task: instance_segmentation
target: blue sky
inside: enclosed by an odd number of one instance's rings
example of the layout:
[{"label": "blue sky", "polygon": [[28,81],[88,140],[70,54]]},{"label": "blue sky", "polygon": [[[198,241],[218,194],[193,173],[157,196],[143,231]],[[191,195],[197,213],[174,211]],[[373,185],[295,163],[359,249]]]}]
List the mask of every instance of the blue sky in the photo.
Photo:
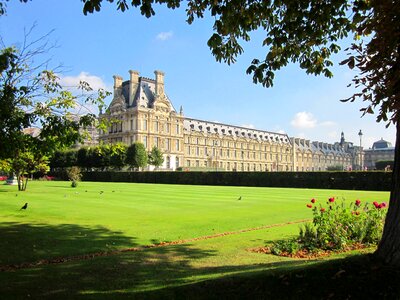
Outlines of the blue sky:
[{"label": "blue sky", "polygon": [[139,71],[142,76],[154,78],[154,70],[165,71],[165,90],[177,110],[182,104],[185,116],[271,131],[284,132],[288,135],[332,143],[339,140],[341,131],[345,133],[346,140],[359,144],[358,131],[363,130],[363,146],[368,148],[381,137],[395,144],[395,129],[375,122],[375,116],[361,117],[360,109],[364,103],[343,103],[338,100],[350,96],[352,91],[346,87],[353,75],[347,68],[336,66],[345,54],[335,57],[334,79],[306,75],[297,65],[290,65],[277,73],[274,87],[267,89],[252,83],[252,77],[245,72],[253,58],[262,58],[265,51],[261,46],[264,34],[260,31],[252,33],[252,41],[244,45],[245,53],[239,57],[237,63],[231,66],[216,62],[207,45],[207,40],[212,34],[213,19],[209,17],[195,21],[192,25],[187,25],[184,9],[172,10],[157,6],[155,17],[147,19],[132,9],[124,13],[117,12],[114,5],[104,3],[101,12],[86,16],[82,12],[82,4],[79,0],[71,1],[33,0],[24,5],[15,0],[8,4],[8,14],[0,18],[0,34],[6,45],[22,42],[24,29],[28,29],[36,22],[35,36],[41,36],[52,30],[51,40],[59,45],[49,53],[54,64],[62,63],[65,68],[62,80],[67,83],[85,79],[95,87],[104,87],[112,91],[113,75],[119,75],[128,80],[130,69]]}]

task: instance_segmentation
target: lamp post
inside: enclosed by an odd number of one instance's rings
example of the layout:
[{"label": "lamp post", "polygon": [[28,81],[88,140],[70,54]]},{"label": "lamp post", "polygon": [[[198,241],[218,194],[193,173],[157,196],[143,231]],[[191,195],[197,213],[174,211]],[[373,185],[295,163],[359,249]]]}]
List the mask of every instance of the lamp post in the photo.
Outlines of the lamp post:
[{"label": "lamp post", "polygon": [[361,130],[361,128],[358,134],[360,139],[360,169],[363,170],[362,152],[362,138],[363,134]]}]

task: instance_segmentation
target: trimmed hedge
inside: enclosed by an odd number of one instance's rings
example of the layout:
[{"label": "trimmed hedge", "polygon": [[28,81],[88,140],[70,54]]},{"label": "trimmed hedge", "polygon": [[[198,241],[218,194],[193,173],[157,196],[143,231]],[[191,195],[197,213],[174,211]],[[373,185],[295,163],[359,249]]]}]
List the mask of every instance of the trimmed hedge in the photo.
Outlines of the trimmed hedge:
[{"label": "trimmed hedge", "polygon": [[[156,183],[163,184],[215,185],[236,186],[271,187],[312,188],[325,189],[368,190],[383,191],[390,191],[392,172],[288,172],[117,172],[109,171],[99,172],[83,172],[83,181],[114,182]],[[65,175],[58,173],[52,175],[65,180]]]}]

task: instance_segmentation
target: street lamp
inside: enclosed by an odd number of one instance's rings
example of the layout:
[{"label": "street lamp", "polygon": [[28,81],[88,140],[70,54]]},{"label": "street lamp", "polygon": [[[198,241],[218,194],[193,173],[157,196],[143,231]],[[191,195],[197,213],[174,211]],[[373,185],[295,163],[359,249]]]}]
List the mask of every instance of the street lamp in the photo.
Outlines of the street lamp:
[{"label": "street lamp", "polygon": [[358,134],[360,139],[360,169],[363,170],[362,152],[362,138],[363,134],[361,130],[361,128]]}]

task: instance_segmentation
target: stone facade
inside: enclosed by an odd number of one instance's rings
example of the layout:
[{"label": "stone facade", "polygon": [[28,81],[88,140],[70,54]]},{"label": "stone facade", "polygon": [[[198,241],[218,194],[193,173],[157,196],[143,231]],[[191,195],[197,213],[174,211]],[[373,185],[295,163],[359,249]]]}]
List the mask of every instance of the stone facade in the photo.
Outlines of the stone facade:
[{"label": "stone facade", "polygon": [[375,163],[378,161],[394,161],[395,153],[395,149],[391,144],[391,143],[382,139],[378,141],[377,141],[373,144],[372,148],[364,150],[365,154],[365,166],[369,169],[375,169]]},{"label": "stone facade", "polygon": [[121,76],[114,76],[114,97],[106,112],[100,113],[100,117],[111,121],[108,132],[100,132],[100,141],[104,143],[114,143],[121,142],[129,145],[136,141],[142,142],[149,152],[154,145],[164,153],[164,164],[160,169],[173,170],[179,167],[194,170],[198,169],[236,171],[324,171],[330,166],[342,165],[345,170],[351,168],[355,163],[356,153],[352,144],[343,142],[334,144],[316,142],[295,138],[290,138],[285,134],[253,129],[184,117],[182,107],[178,113],[165,93],[164,84],[164,73],[160,71],[155,71],[155,79],[141,77],[137,71],[129,71],[130,79],[124,82]]}]

